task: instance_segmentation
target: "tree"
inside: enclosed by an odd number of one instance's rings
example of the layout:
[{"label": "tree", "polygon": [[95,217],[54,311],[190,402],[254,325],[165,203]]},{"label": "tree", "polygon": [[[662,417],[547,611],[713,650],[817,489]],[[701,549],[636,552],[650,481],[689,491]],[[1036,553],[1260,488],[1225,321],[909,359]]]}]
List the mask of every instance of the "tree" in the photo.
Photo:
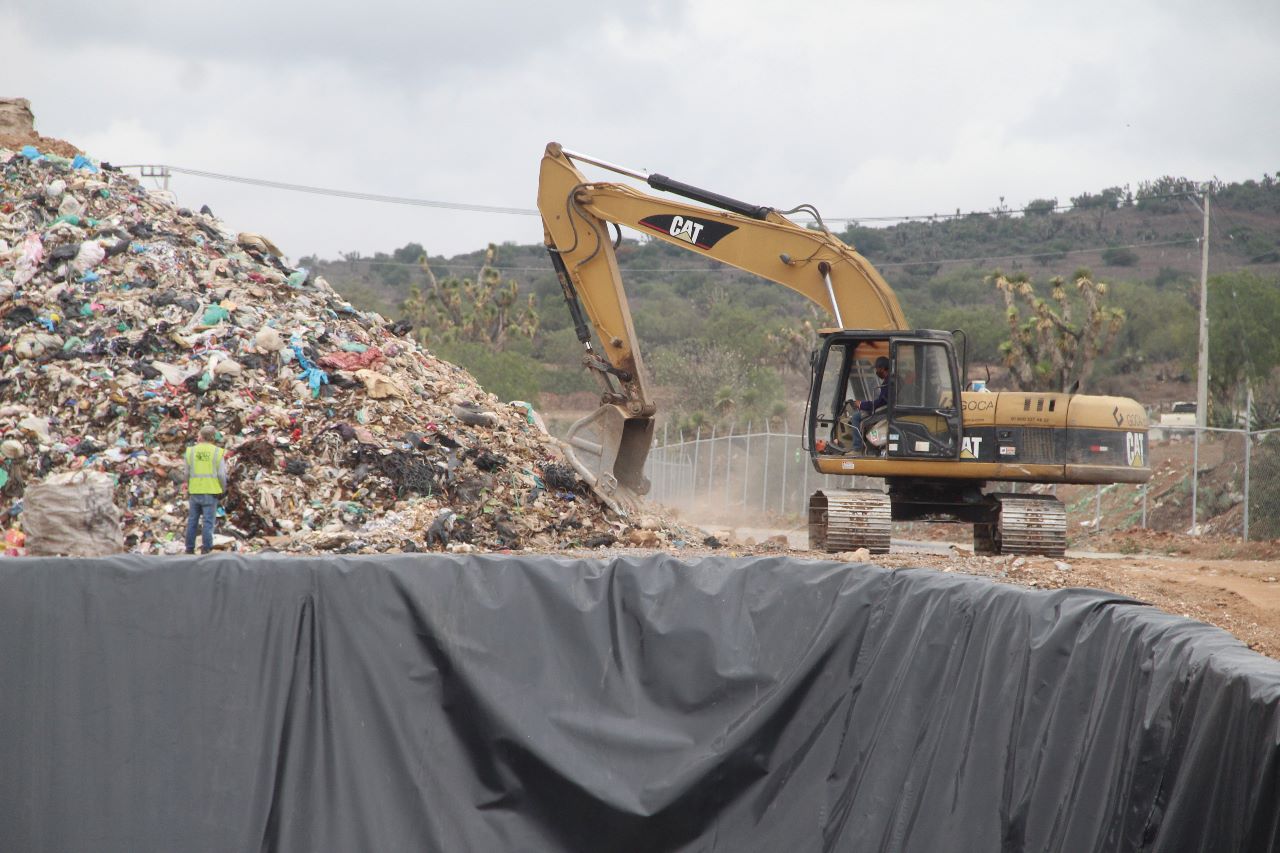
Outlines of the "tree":
[{"label": "tree", "polygon": [[993,362],[1000,358],[1000,345],[1004,338],[1004,328],[998,312],[993,306],[972,305],[970,306],[936,308],[922,317],[921,327],[963,331],[967,345],[967,356],[970,363]]},{"label": "tree", "polygon": [[1155,180],[1140,182],[1136,195],[1136,205],[1140,211],[1155,213],[1175,213],[1184,208],[1179,205],[1179,197],[1196,196],[1200,194],[1197,184],[1186,177],[1164,176]]},{"label": "tree", "polygon": [[539,329],[539,318],[532,295],[524,305],[519,304],[519,288],[514,280],[502,281],[500,273],[493,267],[498,248],[490,243],[475,279],[450,277],[442,280],[435,276],[424,255],[419,258],[419,263],[429,283],[427,291],[415,285],[404,304],[405,315],[418,327],[418,337],[424,344],[463,342],[484,343],[501,352],[510,334],[517,334],[532,339]]},{"label": "tree", "polygon": [[786,371],[793,374],[803,376],[808,374],[811,358],[818,341],[818,336],[815,328],[816,316],[796,324],[785,324],[765,334],[767,361],[780,365]]},{"label": "tree", "polygon": [[1057,206],[1057,198],[1050,198],[1048,199],[1034,199],[1025,206],[1024,211],[1025,215],[1030,216],[1045,216],[1053,213]]},{"label": "tree", "polygon": [[1116,210],[1127,195],[1126,190],[1121,187],[1110,187],[1097,194],[1085,193],[1079,196],[1071,198],[1071,202],[1074,207],[1082,210],[1086,209],[1096,211],[1097,215],[1096,225],[1097,231],[1102,232],[1106,212]]},{"label": "tree", "polygon": [[1118,352],[1128,365],[1177,360],[1189,356],[1193,362],[1196,348],[1197,316],[1195,307],[1190,300],[1161,293],[1149,285],[1133,282],[1116,282],[1109,290],[1108,296],[1111,303],[1125,310],[1126,321],[1113,346],[1113,352]]},{"label": "tree", "polygon": [[[1077,383],[1082,390],[1090,375],[1097,357],[1109,348],[1125,322],[1122,309],[1103,306],[1102,301],[1107,292],[1107,285],[1093,280],[1090,271],[1081,269],[1075,273],[1074,285],[1083,303],[1085,318],[1080,324],[1073,322],[1074,306],[1067,293],[1064,280],[1059,276],[1051,280],[1051,302],[1037,296],[1032,282],[1024,275],[1009,277],[998,271],[986,278],[999,289],[1005,301],[1011,339],[1000,345],[1000,352],[1021,390],[1065,391]],[[1021,304],[1029,310],[1024,320]]]},{"label": "tree", "polygon": [[888,242],[884,235],[884,229],[878,229],[862,226],[855,222],[851,222],[845,230],[839,236],[841,240],[866,257],[877,256],[886,251],[888,247]]},{"label": "tree", "polygon": [[1280,316],[1280,282],[1274,278],[1266,279],[1252,272],[1243,271],[1211,277],[1208,283],[1208,310],[1210,347],[1209,384],[1216,398],[1231,404],[1233,393],[1248,381],[1257,386],[1265,383],[1276,366],[1280,365],[1280,340],[1275,331],[1276,318]]},{"label": "tree", "polygon": [[411,242],[402,247],[392,251],[392,257],[396,262],[406,264],[416,264],[426,255],[426,251],[422,245],[415,242]]},{"label": "tree", "polygon": [[1086,192],[1070,199],[1073,206],[1079,209],[1087,209],[1100,208],[1114,210],[1118,208],[1121,200],[1125,197],[1125,190],[1120,187],[1112,187],[1103,190],[1099,193],[1093,194]]},{"label": "tree", "polygon": [[776,371],[764,366],[750,364],[742,353],[731,348],[707,344],[691,343],[683,347],[663,349],[655,353],[653,359],[655,378],[658,384],[680,389],[672,408],[678,423],[711,425],[765,420],[783,398],[782,383]]},{"label": "tree", "polygon": [[1104,263],[1110,266],[1133,266],[1137,264],[1139,260],[1137,252],[1130,248],[1126,247],[1114,247],[1103,250],[1101,257]]}]

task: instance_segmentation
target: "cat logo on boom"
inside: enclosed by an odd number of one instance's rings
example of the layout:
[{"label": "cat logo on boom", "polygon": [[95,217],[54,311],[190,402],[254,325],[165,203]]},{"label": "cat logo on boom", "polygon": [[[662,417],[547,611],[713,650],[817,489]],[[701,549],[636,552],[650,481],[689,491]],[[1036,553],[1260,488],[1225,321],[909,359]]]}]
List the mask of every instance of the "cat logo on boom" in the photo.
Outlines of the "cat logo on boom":
[{"label": "cat logo on boom", "polygon": [[696,220],[677,215],[672,217],[669,233],[673,236],[695,245],[699,243],[698,236],[704,226]]},{"label": "cat logo on boom", "polygon": [[713,220],[680,215],[665,214],[646,217],[640,220],[640,224],[654,231],[701,249],[710,249],[723,238],[737,229],[738,227]]}]

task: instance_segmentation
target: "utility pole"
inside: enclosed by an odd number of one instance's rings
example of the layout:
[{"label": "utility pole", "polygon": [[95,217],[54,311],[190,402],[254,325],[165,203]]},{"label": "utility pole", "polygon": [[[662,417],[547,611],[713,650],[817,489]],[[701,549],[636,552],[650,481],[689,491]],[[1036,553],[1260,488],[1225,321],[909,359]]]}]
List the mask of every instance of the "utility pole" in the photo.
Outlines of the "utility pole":
[{"label": "utility pole", "polygon": [[1209,185],[1202,185],[1203,198],[1203,226],[1199,313],[1199,333],[1197,383],[1197,428],[1204,429],[1207,424],[1208,391],[1207,386],[1209,361],[1208,356],[1207,286],[1209,231]]},{"label": "utility pole", "polygon": [[140,168],[140,177],[160,178],[163,182],[162,187],[166,192],[169,188],[169,181],[170,173],[168,167],[164,165],[142,165]]}]

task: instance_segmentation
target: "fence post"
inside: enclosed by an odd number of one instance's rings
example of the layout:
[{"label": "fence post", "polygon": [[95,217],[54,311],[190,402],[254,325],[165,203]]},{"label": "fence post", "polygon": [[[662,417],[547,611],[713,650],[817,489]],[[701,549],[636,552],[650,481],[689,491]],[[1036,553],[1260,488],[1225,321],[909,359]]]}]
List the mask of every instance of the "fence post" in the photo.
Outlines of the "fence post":
[{"label": "fence post", "polygon": [[807,454],[802,445],[801,450],[802,472],[802,487],[800,497],[801,506],[800,511],[802,520],[807,519],[808,501],[808,481],[809,471],[812,466]]},{"label": "fence post", "polygon": [[666,464],[663,477],[663,498],[665,504],[670,504],[671,501],[672,487],[671,481],[672,479],[671,458],[670,451],[671,446],[669,440],[664,449],[663,457]]},{"label": "fence post", "polygon": [[1144,483],[1142,486],[1142,516],[1141,527],[1145,530],[1147,526],[1148,498],[1149,488],[1149,483]]},{"label": "fence post", "polygon": [[649,496],[654,503],[661,501],[661,464],[659,456],[661,448],[658,437],[655,433],[652,447],[646,463],[650,473],[649,481],[650,485]]},{"label": "fence post", "polygon": [[[683,463],[677,468],[673,492],[673,501],[674,495],[683,491]],[[678,430],[679,438],[679,453],[678,458],[683,460],[686,454],[685,447],[685,442],[682,428]]]},{"label": "fence post", "polygon": [[765,446],[764,471],[762,489],[761,514],[764,515],[767,511],[767,504],[766,506],[768,484],[770,451],[772,432],[766,420],[766,430],[764,434]]},{"label": "fence post", "polygon": [[1244,458],[1245,462],[1244,481],[1243,531],[1243,538],[1245,542],[1249,541],[1250,509],[1250,477],[1252,432],[1245,431],[1244,435],[1245,443]]},{"label": "fence post", "polygon": [[659,460],[660,445],[658,438],[655,434],[651,448],[645,463],[649,473],[650,488],[649,493],[650,499],[655,502],[660,502],[660,478],[661,464]]},{"label": "fence post", "polygon": [[690,491],[688,496],[691,502],[696,501],[696,490],[698,475],[698,459],[701,441],[701,425],[699,425],[696,431],[694,443],[694,450]]},{"label": "fence post", "polygon": [[716,433],[716,428],[713,423],[709,445],[708,470],[708,481],[706,495],[707,502],[710,502],[713,498],[714,460]]},{"label": "fence post", "polygon": [[1101,500],[1102,488],[1100,484],[1095,487],[1095,508],[1094,531],[1094,536],[1101,532],[1100,522],[1101,518]]},{"label": "fence post", "polygon": [[1199,464],[1198,466],[1200,435],[1201,431],[1198,425],[1195,430],[1193,449],[1193,462],[1192,501],[1191,528],[1189,532],[1194,536],[1197,523],[1197,508],[1198,472]]},{"label": "fence post", "polygon": [[667,443],[663,448],[662,454],[663,466],[662,470],[661,487],[662,502],[666,504],[670,502],[671,485],[670,487],[671,474],[670,447]]},{"label": "fence post", "polygon": [[729,504],[730,485],[732,468],[732,447],[734,431],[736,424],[731,424],[729,432],[726,438],[725,470],[724,495],[724,506],[727,511]]},{"label": "fence post", "polygon": [[752,429],[752,425],[749,421],[747,427],[746,461],[744,466],[743,483],[743,492],[742,505],[744,514],[746,513],[748,506],[749,473],[752,459],[751,451]]},{"label": "fence post", "polygon": [[667,484],[669,472],[666,466],[668,452],[667,447],[669,446],[668,435],[668,429],[669,423],[664,423],[663,427],[662,438],[663,449],[662,453],[663,465],[661,469],[661,476],[657,486],[657,491],[660,502],[667,503]]},{"label": "fence post", "polygon": [[783,431],[784,451],[782,459],[782,472],[779,505],[779,514],[785,516],[785,505],[787,489],[787,477],[789,465],[790,453],[789,428],[784,418]]}]

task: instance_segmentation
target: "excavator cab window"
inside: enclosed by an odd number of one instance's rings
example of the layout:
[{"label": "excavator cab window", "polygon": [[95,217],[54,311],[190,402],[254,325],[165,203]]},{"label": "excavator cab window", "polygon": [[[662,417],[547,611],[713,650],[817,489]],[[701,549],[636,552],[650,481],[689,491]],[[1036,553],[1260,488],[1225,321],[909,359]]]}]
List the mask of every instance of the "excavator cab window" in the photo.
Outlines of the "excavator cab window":
[{"label": "excavator cab window", "polygon": [[[865,444],[854,436],[855,406],[858,401],[874,401],[877,397],[881,383],[875,372],[875,359],[889,353],[888,340],[861,340],[833,341],[815,362],[815,378],[820,382],[812,394],[814,439],[818,452],[840,454],[865,453]],[[888,408],[881,407],[870,417],[883,421]]]},{"label": "excavator cab window", "polygon": [[841,435],[837,425],[837,420],[846,397],[845,388],[849,371],[849,354],[853,344],[832,344],[815,362],[814,368],[819,384],[813,392],[816,396],[810,403],[813,407],[815,427],[814,436],[820,442],[819,447],[825,452],[840,451],[850,440],[852,436]]},{"label": "excavator cab window", "polygon": [[959,382],[952,349],[946,342],[934,340],[898,339],[891,342],[893,361],[887,435],[887,456],[902,458],[957,458],[960,444]]}]

